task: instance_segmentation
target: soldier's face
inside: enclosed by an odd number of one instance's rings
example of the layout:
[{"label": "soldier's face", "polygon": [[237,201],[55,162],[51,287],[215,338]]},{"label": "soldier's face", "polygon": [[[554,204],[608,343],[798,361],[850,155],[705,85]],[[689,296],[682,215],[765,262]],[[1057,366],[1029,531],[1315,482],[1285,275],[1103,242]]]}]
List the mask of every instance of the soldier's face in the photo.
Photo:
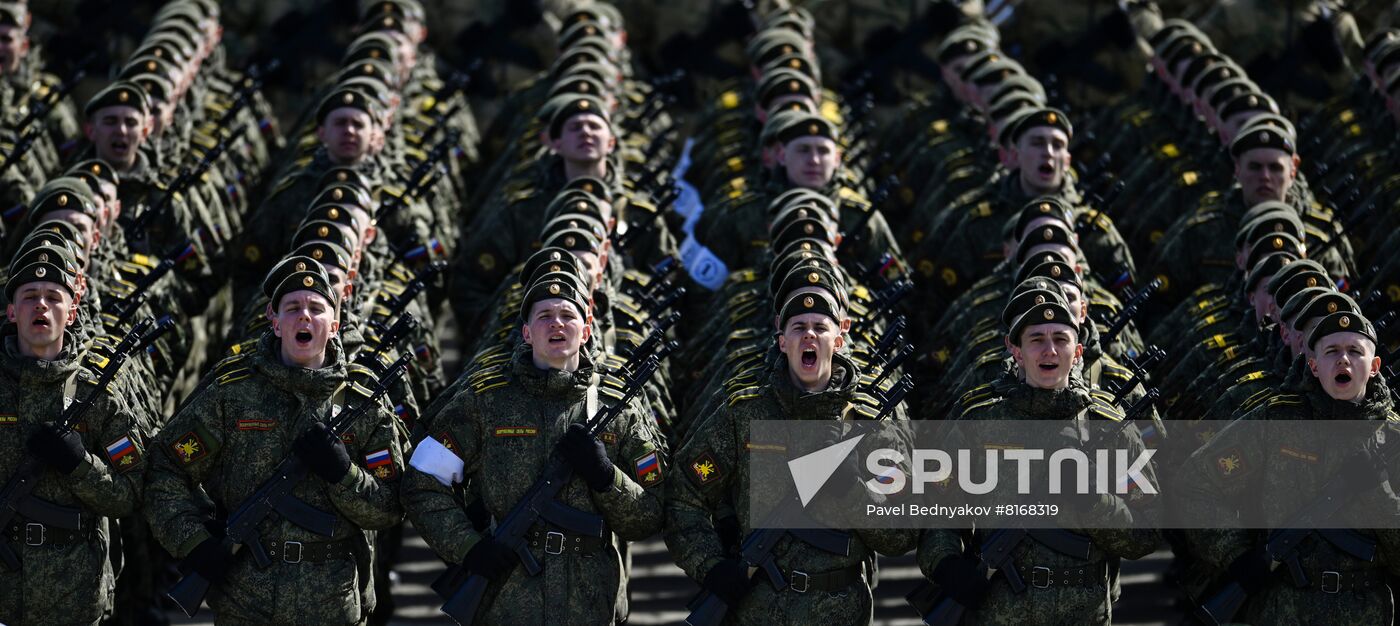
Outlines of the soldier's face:
[{"label": "soldier's face", "polygon": [[1078,343],[1076,331],[1063,324],[1039,324],[1029,326],[1023,330],[1019,339],[1019,345],[1013,344],[1011,350],[1014,360],[1023,374],[1027,385],[1041,389],[1062,389],[1067,388],[1073,364],[1082,354],[1083,346]]},{"label": "soldier's face", "polygon": [[58,219],[75,226],[78,230],[83,241],[88,243],[80,249],[83,256],[81,260],[85,266],[88,250],[95,248],[99,242],[100,236],[96,221],[90,216],[83,212],[68,210],[56,210],[46,214],[46,219]]},{"label": "soldier's face", "polygon": [[15,301],[7,306],[7,319],[16,326],[19,342],[29,348],[30,353],[43,352],[45,348],[61,343],[64,330],[76,320],[77,307],[74,297],[57,282],[39,281],[23,285],[15,292]]},{"label": "soldier's face", "polygon": [[1295,180],[1297,163],[1295,157],[1285,151],[1271,148],[1256,148],[1242,153],[1236,163],[1236,177],[1241,189],[1246,206],[1250,207],[1266,201],[1283,201]]},{"label": "soldier's face", "polygon": [[535,303],[532,307],[527,322],[522,328],[522,336],[525,343],[531,346],[535,365],[541,369],[558,369],[564,371],[574,371],[578,369],[580,351],[591,335],[591,326],[581,312],[571,303],[563,299],[546,299]]},{"label": "soldier's face", "polygon": [[322,266],[326,269],[331,287],[340,294],[341,300],[343,302],[347,301],[353,292],[353,284],[351,278],[347,272],[336,265],[322,263]]},{"label": "soldier's face", "polygon": [[1057,128],[1041,126],[1026,130],[1016,143],[1016,159],[1023,187],[1035,194],[1054,192],[1060,188],[1070,165],[1069,138],[1065,132]]},{"label": "soldier's face", "polygon": [[841,162],[841,152],[834,141],[825,137],[805,136],[793,140],[783,145],[780,156],[789,181],[793,185],[810,189],[820,189],[829,184]]},{"label": "soldier's face", "polygon": [[29,40],[24,29],[12,26],[0,26],[0,74],[6,75],[15,73],[19,68],[29,49]]},{"label": "soldier's face", "polygon": [[325,148],[332,162],[339,165],[358,163],[369,154],[374,140],[375,132],[373,118],[367,113],[357,108],[343,107],[331,111],[317,130],[317,137]]},{"label": "soldier's face", "polygon": [[101,195],[105,199],[104,208],[103,228],[115,221],[121,212],[121,203],[118,193],[117,186],[103,179],[99,184],[101,188]]},{"label": "soldier's face", "polygon": [[281,341],[281,355],[285,364],[317,370],[324,366],[326,347],[329,340],[340,329],[336,308],[324,297],[314,292],[302,290],[284,294],[277,304],[276,315],[272,321],[273,332]]},{"label": "soldier's face", "polygon": [[1256,321],[1261,323],[1266,319],[1277,319],[1277,312],[1274,298],[1268,290],[1269,279],[1264,277],[1248,295],[1248,300],[1254,311]]},{"label": "soldier's face", "polygon": [[1068,308],[1076,316],[1076,321],[1082,325],[1088,318],[1088,300],[1083,297],[1083,293],[1079,288],[1072,284],[1068,283],[1060,283],[1061,291],[1065,297]]},{"label": "soldier's face", "polygon": [[1314,346],[1314,354],[1309,360],[1310,369],[1328,395],[1336,400],[1355,401],[1364,397],[1369,379],[1380,373],[1381,361],[1375,354],[1375,343],[1359,333],[1343,332],[1328,335],[1320,339]]},{"label": "soldier's face", "polygon": [[608,123],[601,116],[590,114],[576,114],[566,120],[561,126],[559,136],[551,141],[553,151],[567,161],[590,163],[595,163],[603,159],[615,149],[616,140]]},{"label": "soldier's face", "polygon": [[781,330],[778,340],[779,351],[785,355],[790,375],[797,386],[808,391],[817,391],[825,388],[832,375],[832,357],[845,343],[840,323],[823,314],[805,313],[789,318]]},{"label": "soldier's face", "polygon": [[96,110],[85,127],[85,133],[94,146],[97,157],[107,162],[119,171],[125,171],[134,165],[138,157],[140,146],[150,132],[151,126],[150,116],[133,107],[123,106],[111,106]]}]

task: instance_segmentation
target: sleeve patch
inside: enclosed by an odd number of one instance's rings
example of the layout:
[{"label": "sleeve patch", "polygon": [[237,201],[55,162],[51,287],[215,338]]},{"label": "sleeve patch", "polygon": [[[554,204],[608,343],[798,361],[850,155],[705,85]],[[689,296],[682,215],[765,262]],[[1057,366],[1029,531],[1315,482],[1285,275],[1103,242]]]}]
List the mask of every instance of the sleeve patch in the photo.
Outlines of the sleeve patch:
[{"label": "sleeve patch", "polygon": [[105,446],[105,449],[110,465],[120,473],[125,473],[140,466],[142,458],[140,450],[129,436],[124,436]]},{"label": "sleeve patch", "polygon": [[170,445],[171,451],[180,462],[187,465],[207,456],[208,449],[206,444],[196,431],[189,431]]},{"label": "sleeve patch", "polygon": [[1244,458],[1237,448],[1232,448],[1219,456],[1216,462],[1217,468],[1221,476],[1227,478],[1233,478],[1242,475],[1246,473],[1246,466]]},{"label": "sleeve patch", "polygon": [[641,456],[634,461],[634,475],[638,483],[645,487],[649,487],[661,483],[663,475],[658,451],[653,450]]},{"label": "sleeve patch", "polygon": [[721,470],[710,452],[704,452],[697,457],[690,463],[689,467],[693,476],[699,485],[703,486],[716,481],[721,477]]},{"label": "sleeve patch", "polygon": [[377,478],[382,480],[386,480],[394,477],[397,471],[393,461],[392,455],[387,447],[365,455],[365,469],[369,471]]}]

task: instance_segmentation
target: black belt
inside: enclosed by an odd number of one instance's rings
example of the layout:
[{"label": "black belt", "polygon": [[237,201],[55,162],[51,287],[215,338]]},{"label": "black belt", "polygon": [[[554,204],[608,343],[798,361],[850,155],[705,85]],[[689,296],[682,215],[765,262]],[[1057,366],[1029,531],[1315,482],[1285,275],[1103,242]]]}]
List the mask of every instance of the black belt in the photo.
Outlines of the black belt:
[{"label": "black belt", "polygon": [[526,537],[529,541],[530,548],[541,548],[545,554],[552,555],[570,554],[585,556],[592,556],[602,550],[606,543],[604,538],[578,534],[559,530],[551,530],[538,523],[528,531]]},{"label": "black belt", "polygon": [[816,573],[810,573],[795,569],[782,571],[788,583],[786,590],[799,593],[814,592],[835,592],[844,590],[854,584],[863,582],[862,576],[863,570],[862,564],[857,563],[848,567]]},{"label": "black belt", "polygon": [[1332,594],[1340,593],[1344,591],[1361,592],[1384,589],[1387,583],[1386,577],[1383,571],[1379,569],[1341,570],[1324,570],[1320,569],[1307,571],[1308,584],[1301,588]]},{"label": "black belt", "polygon": [[1099,562],[1077,567],[1056,567],[1034,566],[1017,563],[1016,569],[1028,587],[1040,588],[1059,587],[1079,587],[1102,586],[1106,584],[1108,575],[1106,562]]},{"label": "black belt", "polygon": [[261,542],[267,554],[274,562],[278,561],[290,564],[307,563],[319,563],[331,560],[354,560],[355,554],[352,539],[340,540],[342,541],[327,542],[272,541],[266,540]]},{"label": "black belt", "polygon": [[49,545],[63,546],[87,542],[88,532],[83,529],[62,529],[35,522],[26,522],[14,521],[6,529],[5,533],[12,543],[33,546]]}]

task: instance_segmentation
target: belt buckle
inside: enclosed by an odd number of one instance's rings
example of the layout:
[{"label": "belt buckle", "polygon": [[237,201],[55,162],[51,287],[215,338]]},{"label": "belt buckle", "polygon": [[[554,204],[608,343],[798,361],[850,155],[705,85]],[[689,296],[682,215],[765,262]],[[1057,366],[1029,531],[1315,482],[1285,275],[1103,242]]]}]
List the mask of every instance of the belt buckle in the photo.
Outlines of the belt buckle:
[{"label": "belt buckle", "polygon": [[1042,589],[1050,587],[1052,582],[1051,569],[1043,566],[1034,566],[1031,571],[1031,583],[1033,587]]},{"label": "belt buckle", "polygon": [[[46,527],[41,523],[30,522],[25,524],[25,545],[32,546],[44,545],[46,538]],[[37,533],[37,539],[34,538]]]},{"label": "belt buckle", "polygon": [[[286,541],[283,545],[283,555],[282,559],[285,563],[294,564],[302,562],[303,558],[303,543],[296,541]],[[295,550],[295,555],[293,558],[293,550]]]},{"label": "belt buckle", "polygon": [[1340,593],[1341,574],[1337,571],[1322,571],[1321,589],[1324,593],[1333,594]]},{"label": "belt buckle", "polygon": [[554,555],[558,555],[562,554],[564,546],[564,534],[556,531],[547,531],[545,538],[545,543],[544,550],[546,554]]},{"label": "belt buckle", "polygon": [[[793,591],[799,593],[806,593],[809,587],[810,577],[806,572],[795,570],[790,572],[789,588]],[[800,580],[800,586],[797,584]]]}]

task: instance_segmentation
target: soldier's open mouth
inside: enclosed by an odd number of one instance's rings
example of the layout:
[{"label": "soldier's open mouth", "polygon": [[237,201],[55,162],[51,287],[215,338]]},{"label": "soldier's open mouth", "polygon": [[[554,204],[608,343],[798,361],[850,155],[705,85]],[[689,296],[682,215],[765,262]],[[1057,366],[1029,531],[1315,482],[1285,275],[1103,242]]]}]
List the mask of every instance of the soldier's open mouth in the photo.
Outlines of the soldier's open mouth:
[{"label": "soldier's open mouth", "polygon": [[296,342],[300,344],[306,344],[310,343],[313,337],[311,332],[308,330],[301,330],[296,332],[294,337]]},{"label": "soldier's open mouth", "polygon": [[1043,371],[1055,371],[1058,367],[1058,363],[1042,363],[1037,366]]},{"label": "soldier's open mouth", "polygon": [[50,324],[48,319],[43,317],[39,317],[34,320],[32,324],[33,326],[42,327],[48,327]]},{"label": "soldier's open mouth", "polygon": [[1334,378],[1335,382],[1341,385],[1349,384],[1352,380],[1352,376],[1346,372],[1342,372],[1337,374]]},{"label": "soldier's open mouth", "polygon": [[817,360],[817,355],[816,350],[808,349],[802,351],[801,358],[801,363],[804,368],[812,368],[816,366]]},{"label": "soldier's open mouth", "polygon": [[1038,171],[1042,174],[1047,176],[1053,174],[1055,170],[1053,165],[1048,164],[1044,164],[1038,167]]},{"label": "soldier's open mouth", "polygon": [[550,343],[562,343],[567,339],[563,333],[554,333],[547,338]]}]

